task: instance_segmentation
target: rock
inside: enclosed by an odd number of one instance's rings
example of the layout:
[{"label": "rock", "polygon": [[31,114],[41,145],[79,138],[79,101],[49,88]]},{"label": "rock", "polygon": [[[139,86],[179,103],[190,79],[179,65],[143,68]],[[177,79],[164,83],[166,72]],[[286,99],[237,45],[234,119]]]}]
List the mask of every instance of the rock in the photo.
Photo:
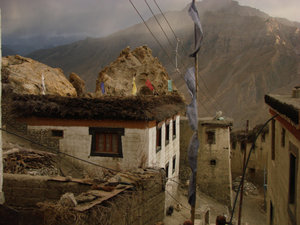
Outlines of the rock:
[{"label": "rock", "polygon": [[69,77],[69,80],[70,82],[76,90],[77,94],[77,96],[84,96],[84,95],[86,92],[85,87],[85,83],[77,74],[72,72]]},{"label": "rock", "polygon": [[132,51],[131,52],[129,46],[123,50],[118,58],[108,66],[105,67],[99,74],[96,84],[96,93],[101,93],[101,84],[103,81],[105,88],[105,94],[110,95],[122,95],[128,96],[132,94],[132,84],[133,78],[135,75],[135,81],[138,95],[148,95],[153,93],[146,85],[146,81],[149,80],[154,88],[154,93],[162,95],[168,93],[168,81],[169,77],[165,69],[161,64],[157,58],[153,57],[151,49],[146,46],[141,46]]},{"label": "rock", "polygon": [[73,193],[64,193],[66,194],[62,195],[59,201],[59,204],[66,207],[75,207],[77,204],[77,202],[75,198]]},{"label": "rock", "polygon": [[1,72],[4,76],[6,85],[5,87],[15,93],[20,94],[29,94],[40,95],[43,93],[42,78],[42,74],[44,77],[44,81],[46,90],[45,91],[46,94],[55,95],[76,97],[77,95],[75,88],[72,85],[67,79],[60,68],[53,68],[41,63],[34,60],[17,55],[14,56],[8,56],[2,58],[2,68]]}]

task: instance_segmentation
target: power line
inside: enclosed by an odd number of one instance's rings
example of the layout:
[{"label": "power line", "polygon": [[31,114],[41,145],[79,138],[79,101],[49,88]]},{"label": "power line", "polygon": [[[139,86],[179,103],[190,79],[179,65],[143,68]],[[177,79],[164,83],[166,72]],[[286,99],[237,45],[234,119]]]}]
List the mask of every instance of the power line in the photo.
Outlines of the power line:
[{"label": "power line", "polygon": [[245,176],[247,167],[250,159],[251,154],[253,150],[254,148],[255,150],[255,144],[258,137],[263,130],[268,124],[271,121],[279,115],[277,114],[275,115],[266,121],[257,133],[255,137],[254,142],[253,142],[248,155],[246,163],[243,169],[243,171],[242,178],[238,187],[238,188],[234,202],[234,203],[233,207],[229,224],[232,225],[233,216],[234,214],[237,201],[238,197],[242,184],[244,181]]},{"label": "power line", "polygon": [[[131,0],[129,0],[129,1],[142,20],[145,25],[155,40],[159,45],[160,47],[164,52],[167,56],[169,60],[171,65],[176,68],[176,67],[173,63],[169,55],[165,49],[163,47],[157,38],[151,30],[149,26],[148,26],[146,22],[139,11],[135,6]],[[210,114],[209,110],[206,108],[202,102],[200,102],[200,103],[206,111],[209,115]],[[183,74],[179,72],[179,73],[184,80],[183,75]],[[198,84],[196,84],[199,88],[201,90]]]},{"label": "power line", "polygon": [[[184,52],[188,55],[188,54],[183,44],[176,34],[174,30],[170,24],[168,20],[163,12],[156,1],[157,0],[153,0],[153,1],[159,10],[163,17],[167,23],[174,36],[177,41],[180,40],[181,45]],[[209,94],[209,89],[203,77],[202,79],[202,76],[199,76],[208,92]],[[215,102],[218,106],[218,107],[222,108],[221,107],[217,100],[212,96],[211,96]]]},{"label": "power line", "polygon": [[170,46],[173,48],[174,46],[171,42],[163,28],[158,20],[157,16],[155,15],[152,9],[148,3],[147,0],[144,0],[144,1],[148,7],[151,12],[151,13],[154,17],[159,26],[167,39]]}]

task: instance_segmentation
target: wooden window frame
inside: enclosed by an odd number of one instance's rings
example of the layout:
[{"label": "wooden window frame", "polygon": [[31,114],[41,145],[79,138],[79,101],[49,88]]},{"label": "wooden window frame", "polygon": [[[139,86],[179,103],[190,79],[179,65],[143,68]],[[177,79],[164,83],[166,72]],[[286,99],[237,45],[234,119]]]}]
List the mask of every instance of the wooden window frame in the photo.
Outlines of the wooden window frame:
[{"label": "wooden window frame", "polygon": [[177,130],[176,129],[176,118],[173,118],[172,125],[173,130],[172,131],[172,135],[173,141],[175,139],[177,135],[176,134]]},{"label": "wooden window frame", "polygon": [[57,138],[63,138],[64,136],[64,131],[62,130],[57,129],[53,129],[52,131],[51,129],[51,136]]},{"label": "wooden window frame", "polygon": [[281,147],[285,147],[286,137],[285,139],[286,135],[286,131],[285,128],[282,128],[281,133]]},{"label": "wooden window frame", "polygon": [[[216,144],[216,131],[214,130],[206,130],[206,143],[211,145],[212,144]],[[211,136],[209,135],[212,135],[212,141],[211,138],[210,139]]]},{"label": "wooden window frame", "polygon": [[275,160],[275,148],[276,132],[275,134],[276,130],[275,120],[273,119],[271,123],[271,159],[274,160]]},{"label": "wooden window frame", "polygon": [[174,174],[176,170],[176,155],[174,155],[172,161],[172,174]]},{"label": "wooden window frame", "polygon": [[169,144],[170,140],[170,123],[166,123],[165,126],[165,146],[167,146]]},{"label": "wooden window frame", "polygon": [[[124,136],[124,128],[115,128],[97,127],[90,127],[89,130],[89,134],[92,135],[92,142],[91,147],[90,156],[94,156],[109,157],[123,158],[122,146],[122,142],[121,137]],[[117,135],[118,137],[118,152],[116,153],[108,152],[110,151],[104,152],[95,152],[97,147],[97,138],[99,134],[106,135]]]},{"label": "wooden window frame", "polygon": [[159,152],[162,148],[162,127],[160,126],[161,127],[157,127],[156,130],[156,152]]},{"label": "wooden window frame", "polygon": [[167,179],[169,176],[169,162],[165,165],[166,177]]},{"label": "wooden window frame", "polygon": [[[296,213],[297,205],[297,195],[300,193],[297,193],[297,185],[298,179],[297,181],[298,173],[298,167],[299,155],[299,151],[298,147],[291,142],[289,142],[289,177],[288,196],[288,212],[290,220],[292,223],[293,224],[297,224],[296,221],[296,217],[297,217]],[[294,157],[295,159],[295,163],[294,167],[295,171],[294,172],[294,183],[292,184],[291,181],[291,173],[292,173],[291,169],[292,169],[290,164],[291,162],[291,157]],[[294,185],[293,189],[293,195],[292,197],[291,194],[291,185],[293,185]],[[293,202],[291,199],[293,197]]]}]

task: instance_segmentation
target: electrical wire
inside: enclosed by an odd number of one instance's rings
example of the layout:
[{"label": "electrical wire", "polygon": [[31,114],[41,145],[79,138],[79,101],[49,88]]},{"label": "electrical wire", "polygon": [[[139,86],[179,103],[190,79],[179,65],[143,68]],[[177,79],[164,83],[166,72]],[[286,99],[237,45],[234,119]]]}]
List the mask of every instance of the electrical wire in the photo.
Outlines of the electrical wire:
[{"label": "electrical wire", "polygon": [[271,121],[279,115],[277,114],[275,115],[266,121],[257,133],[251,147],[247,158],[246,163],[243,169],[243,171],[242,178],[238,187],[238,188],[234,202],[232,211],[230,220],[228,224],[232,225],[233,216],[234,214],[237,201],[241,187],[241,186],[244,181],[245,176],[247,167],[250,159],[251,154],[253,150],[254,148],[255,150],[255,144],[258,137],[263,130],[268,124]]},{"label": "electrical wire", "polygon": [[[157,0],[153,0],[153,1],[159,10],[161,14],[165,20],[168,25],[174,36],[174,37],[177,41],[180,40],[181,46],[186,55],[188,55],[187,51],[184,46],[181,40],[179,39],[174,30],[170,24],[168,20],[165,15],[156,1]],[[207,90],[208,94],[209,93],[209,89],[203,77],[201,76],[199,76],[203,83],[203,84]],[[215,102],[218,106],[218,107],[222,108],[218,102],[214,97],[215,96],[211,96],[211,97]]]},{"label": "electrical wire", "polygon": [[[167,56],[171,65],[173,65],[174,68],[176,68],[176,67],[173,63],[171,59],[171,58],[167,52],[163,47],[157,38],[151,30],[150,28],[143,17],[142,16],[138,9],[135,6],[131,0],[129,0],[129,1],[142,20],[146,27],[160,47],[164,52]],[[210,114],[209,110],[208,110],[202,102],[200,102],[200,103],[208,114]],[[179,72],[180,76],[184,79],[184,78],[183,74]],[[201,90],[199,84],[195,84],[199,87],[199,90]]]}]

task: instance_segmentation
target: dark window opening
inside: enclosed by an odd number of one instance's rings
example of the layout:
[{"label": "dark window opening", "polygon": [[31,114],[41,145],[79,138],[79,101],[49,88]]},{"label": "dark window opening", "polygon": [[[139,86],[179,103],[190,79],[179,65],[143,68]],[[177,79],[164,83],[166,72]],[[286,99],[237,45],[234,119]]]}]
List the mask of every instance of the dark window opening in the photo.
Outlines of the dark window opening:
[{"label": "dark window opening", "polygon": [[285,136],[286,132],[284,128],[282,128],[281,135],[281,146],[284,147],[285,147],[285,138],[286,134]]},{"label": "dark window opening", "polygon": [[266,134],[264,133],[262,133],[261,137],[261,141],[264,142],[265,142],[265,138]]},{"label": "dark window opening", "polygon": [[156,139],[156,152],[160,151],[161,149],[161,140],[162,136],[161,138],[162,134],[162,130],[161,127],[159,128],[157,128]]},{"label": "dark window opening", "polygon": [[122,145],[121,138],[124,134],[124,129],[122,128],[101,128],[91,127],[89,131],[89,132],[92,136],[92,140],[91,151],[90,155],[92,156],[113,157],[118,157],[122,158],[123,157],[122,150]]},{"label": "dark window opening", "polygon": [[236,147],[236,141],[233,141],[232,144],[232,149],[234,149],[235,151]]},{"label": "dark window opening", "polygon": [[64,134],[63,130],[51,130],[51,133],[52,137],[63,137],[64,135]]},{"label": "dark window opening", "polygon": [[208,131],[206,132],[207,138],[207,143],[210,144],[215,144],[216,143],[215,136],[215,131]]},{"label": "dark window opening", "polygon": [[166,173],[166,178],[170,177],[169,176],[169,163],[167,163],[165,167]]},{"label": "dark window opening", "polygon": [[271,200],[270,203],[270,225],[273,225],[274,223],[274,210],[273,205]]},{"label": "dark window opening", "polygon": [[176,167],[176,154],[173,158],[172,165],[172,175],[175,171]]},{"label": "dark window opening", "polygon": [[272,160],[275,160],[275,120],[273,118],[271,125],[271,129],[272,133],[271,136],[272,134],[271,143],[271,154]]},{"label": "dark window opening", "polygon": [[295,204],[296,194],[296,157],[292,154],[290,154],[290,160],[289,183],[289,204]]},{"label": "dark window opening", "polygon": [[173,122],[173,139],[177,138],[176,137],[176,120],[174,117]]},{"label": "dark window opening", "polygon": [[242,142],[241,140],[240,147],[241,151],[245,151],[246,149],[246,142],[244,139]]},{"label": "dark window opening", "polygon": [[165,136],[166,134],[165,141],[166,141],[165,145],[169,144],[170,129],[170,124],[166,124],[166,131]]},{"label": "dark window opening", "polygon": [[216,164],[216,160],[210,160],[210,165],[215,166]]}]

